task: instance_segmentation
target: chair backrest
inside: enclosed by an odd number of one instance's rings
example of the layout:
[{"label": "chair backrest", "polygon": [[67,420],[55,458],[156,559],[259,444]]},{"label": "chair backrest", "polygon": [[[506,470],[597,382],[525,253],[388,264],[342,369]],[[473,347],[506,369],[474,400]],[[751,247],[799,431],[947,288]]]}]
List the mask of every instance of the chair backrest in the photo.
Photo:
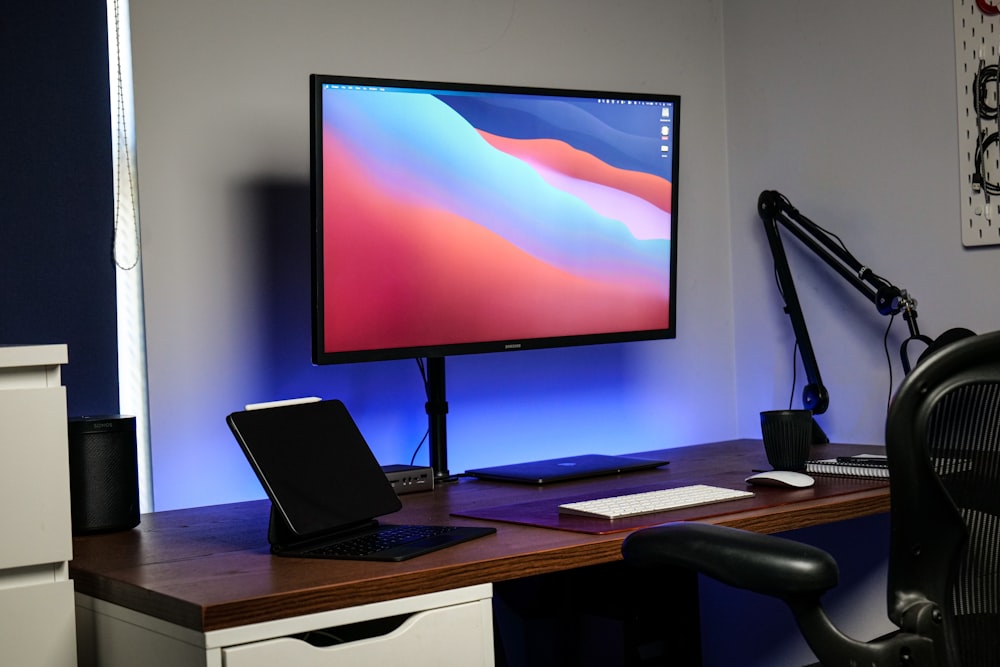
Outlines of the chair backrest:
[{"label": "chair backrest", "polygon": [[964,666],[1000,664],[1000,331],[963,339],[929,355],[902,383],[889,410],[886,429],[886,445],[890,469],[892,533],[890,551],[888,600],[890,618],[903,629],[934,636],[940,647],[939,663]]}]

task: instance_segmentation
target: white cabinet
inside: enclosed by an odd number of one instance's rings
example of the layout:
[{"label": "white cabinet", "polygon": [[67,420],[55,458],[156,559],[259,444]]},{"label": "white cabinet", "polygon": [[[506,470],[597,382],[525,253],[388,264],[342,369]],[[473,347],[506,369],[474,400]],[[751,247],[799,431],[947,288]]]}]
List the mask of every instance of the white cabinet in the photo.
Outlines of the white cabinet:
[{"label": "white cabinet", "polygon": [[0,474],[0,535],[4,535],[0,553],[0,619],[0,647],[5,659],[20,666],[57,667],[76,665],[73,588],[68,576],[68,562],[72,556],[72,547],[65,389],[61,385],[61,365],[67,362],[66,345],[19,347],[0,346]]},{"label": "white cabinet", "polygon": [[81,644],[80,665],[98,667],[274,667],[281,664],[302,667],[367,667],[399,663],[414,667],[493,667],[492,584],[485,584],[463,588],[202,633],[84,595],[77,594],[77,618],[85,646]]}]

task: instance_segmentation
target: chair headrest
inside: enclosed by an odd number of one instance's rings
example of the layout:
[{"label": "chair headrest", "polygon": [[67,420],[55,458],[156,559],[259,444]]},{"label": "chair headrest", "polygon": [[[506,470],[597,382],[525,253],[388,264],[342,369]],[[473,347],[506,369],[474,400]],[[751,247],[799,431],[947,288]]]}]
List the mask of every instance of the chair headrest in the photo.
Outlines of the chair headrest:
[{"label": "chair headrest", "polygon": [[918,358],[917,363],[921,363],[925,358],[937,351],[957,341],[977,335],[972,331],[965,328],[958,327],[956,328],[948,329],[939,336],[922,352]]}]

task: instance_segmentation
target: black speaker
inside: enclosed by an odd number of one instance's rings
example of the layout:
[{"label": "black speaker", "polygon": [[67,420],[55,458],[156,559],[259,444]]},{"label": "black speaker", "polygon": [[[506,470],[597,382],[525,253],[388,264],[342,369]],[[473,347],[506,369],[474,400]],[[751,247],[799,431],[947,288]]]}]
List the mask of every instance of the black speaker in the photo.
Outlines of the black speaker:
[{"label": "black speaker", "polygon": [[72,531],[74,535],[132,529],[139,523],[139,506],[136,422],[135,417],[122,415],[70,417],[68,431]]}]

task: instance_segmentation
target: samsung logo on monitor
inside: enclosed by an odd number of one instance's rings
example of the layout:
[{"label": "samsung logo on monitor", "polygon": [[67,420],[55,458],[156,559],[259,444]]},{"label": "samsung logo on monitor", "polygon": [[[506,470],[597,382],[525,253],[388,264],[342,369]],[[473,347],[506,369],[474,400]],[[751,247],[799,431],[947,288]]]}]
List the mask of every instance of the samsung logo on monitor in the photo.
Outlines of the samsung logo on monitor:
[{"label": "samsung logo on monitor", "polygon": [[508,343],[504,345],[504,349],[507,350],[512,350],[521,349],[522,345],[521,343]]}]

